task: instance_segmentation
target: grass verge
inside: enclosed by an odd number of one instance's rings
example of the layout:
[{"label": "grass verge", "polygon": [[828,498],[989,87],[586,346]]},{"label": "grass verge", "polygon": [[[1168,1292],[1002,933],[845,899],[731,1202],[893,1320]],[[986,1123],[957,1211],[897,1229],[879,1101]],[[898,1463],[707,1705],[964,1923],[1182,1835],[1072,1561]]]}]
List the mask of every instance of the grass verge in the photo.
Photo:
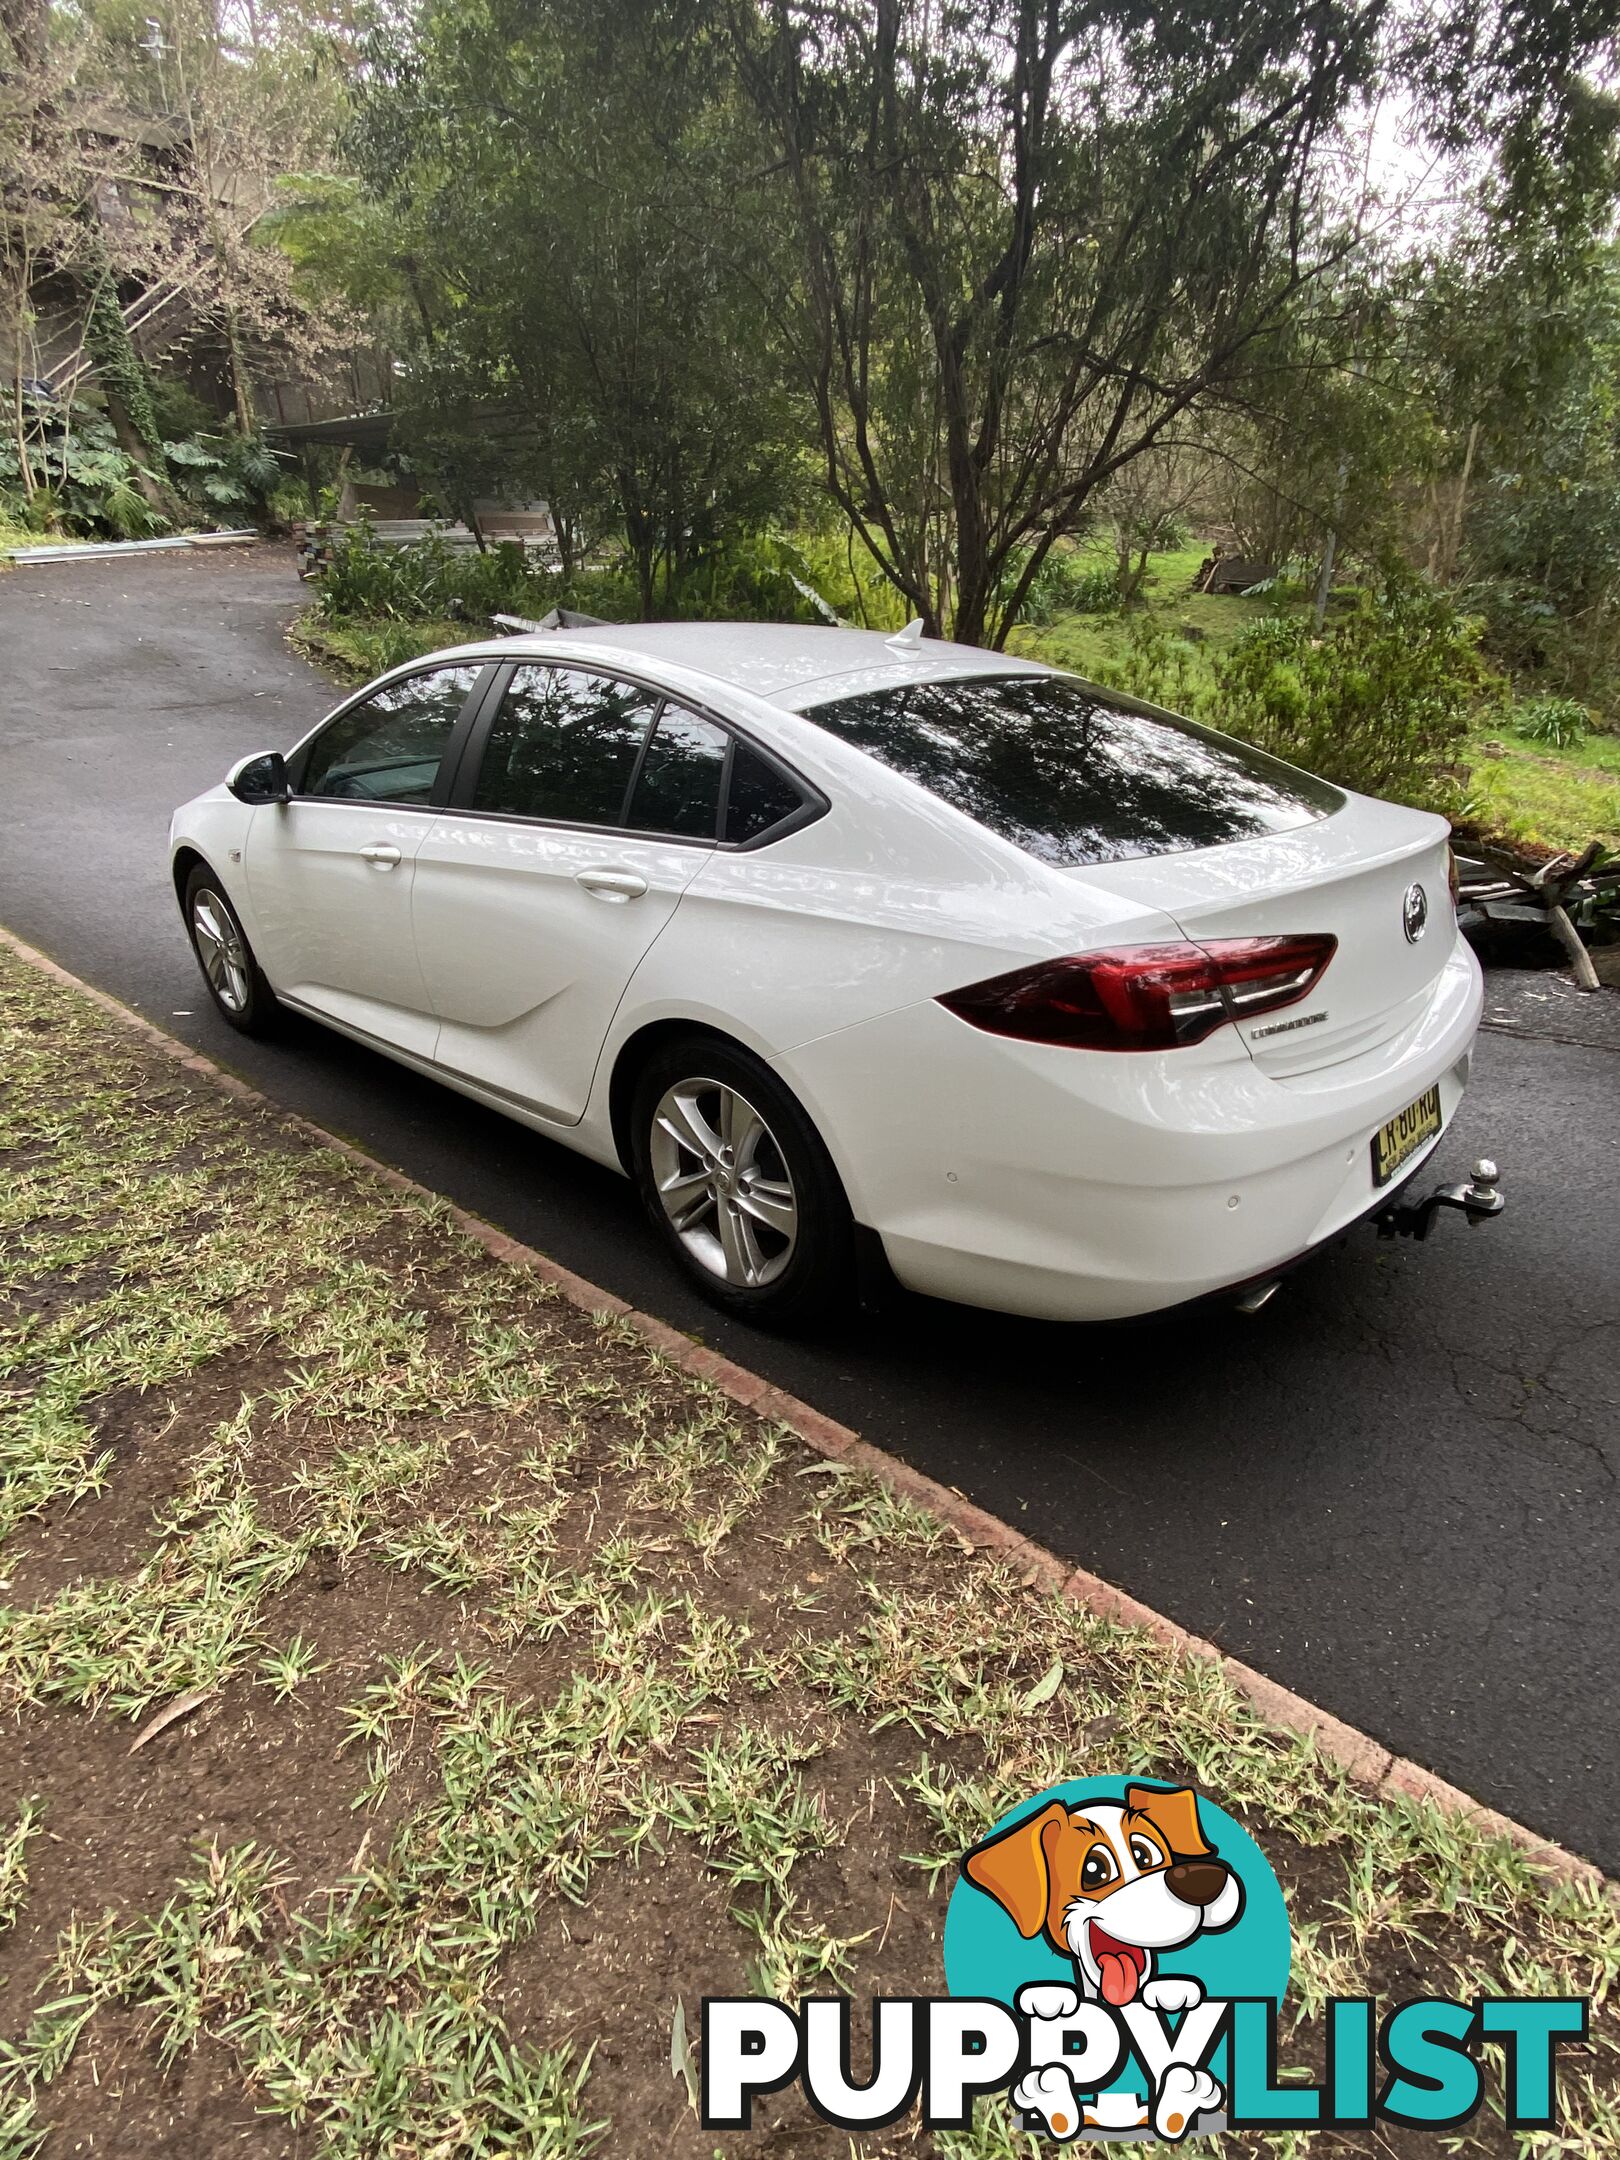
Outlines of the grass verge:
[{"label": "grass verge", "polygon": [[490,631],[490,625],[439,618],[386,618],[339,621],[328,620],[317,607],[308,608],[295,620],[288,639],[298,651],[345,683],[362,683],[413,658],[477,639]]},{"label": "grass verge", "polygon": [[[1257,1832],[1289,1892],[1297,1947],[1292,2014],[1310,2016],[1330,1993],[1576,1992],[1595,1998],[1594,2049],[1565,2067],[1566,2121],[1523,2150],[1596,2157],[1615,2150],[1620,1916],[1595,1889],[1538,1878],[1519,1849],[1423,1805],[1375,1799],[1293,1737],[1266,1728],[1210,1663],[1177,1658],[963,1549],[953,1532],[672,1368],[621,1322],[598,1323],[460,1235],[447,1217],[186,1073],[93,1006],[0,952],[0,2003],[0,2156],[111,2147],[134,2154],[561,2155],[611,2150],[710,2159],[670,2046],[705,1994],[849,1987],[861,1996],[937,1990],[943,1909],[956,1857],[1008,1805],[1062,1776],[1103,1769],[1197,1781]],[[908,2124],[853,2143],[781,2096],[739,2149],[982,2160],[1038,2149],[997,2115],[932,2141]],[[1323,2151],[1405,2152],[1401,2132],[1322,2139]],[[1460,2149],[1508,2154],[1516,2143],[1487,2116]],[[1225,2149],[1293,2154],[1311,2141],[1246,2135]]]}]

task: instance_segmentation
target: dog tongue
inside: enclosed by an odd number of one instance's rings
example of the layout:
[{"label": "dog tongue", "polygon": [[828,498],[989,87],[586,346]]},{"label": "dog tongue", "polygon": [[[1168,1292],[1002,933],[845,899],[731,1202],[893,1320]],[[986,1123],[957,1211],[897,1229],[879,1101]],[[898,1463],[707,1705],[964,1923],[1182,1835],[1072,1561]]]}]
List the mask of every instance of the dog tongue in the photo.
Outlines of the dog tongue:
[{"label": "dog tongue", "polygon": [[1101,1988],[1105,2000],[1113,2007],[1123,2007],[1133,1999],[1137,1988],[1137,1968],[1135,1962],[1127,1956],[1116,1952],[1103,1952],[1098,1959]]}]

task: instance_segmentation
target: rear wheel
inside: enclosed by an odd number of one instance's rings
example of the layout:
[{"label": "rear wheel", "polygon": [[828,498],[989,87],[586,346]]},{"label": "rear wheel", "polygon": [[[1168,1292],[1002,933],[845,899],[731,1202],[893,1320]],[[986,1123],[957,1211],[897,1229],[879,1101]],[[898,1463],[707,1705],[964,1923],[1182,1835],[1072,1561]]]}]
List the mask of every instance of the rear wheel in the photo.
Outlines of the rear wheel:
[{"label": "rear wheel", "polygon": [[207,986],[218,1012],[234,1028],[247,1035],[261,1035],[273,1030],[282,1010],[254,955],[241,922],[214,873],[206,865],[198,864],[187,879],[184,901],[185,923]]},{"label": "rear wheel", "polygon": [[849,1207],[826,1149],[799,1104],[766,1065],[739,1047],[710,1036],[696,1035],[662,1045],[640,1077],[633,1099],[631,1133],[634,1172],[650,1218],[683,1270],[716,1306],[762,1324],[792,1326],[819,1317],[848,1295],[854,1275]]}]

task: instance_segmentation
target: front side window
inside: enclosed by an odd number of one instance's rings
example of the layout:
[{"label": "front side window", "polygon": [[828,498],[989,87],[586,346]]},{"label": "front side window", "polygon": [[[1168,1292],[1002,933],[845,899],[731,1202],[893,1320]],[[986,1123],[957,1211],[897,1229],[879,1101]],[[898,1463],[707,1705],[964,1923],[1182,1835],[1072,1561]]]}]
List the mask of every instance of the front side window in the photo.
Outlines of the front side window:
[{"label": "front side window", "polygon": [[447,745],[481,669],[471,664],[433,670],[388,684],[338,716],[312,744],[306,758],[300,792],[308,796],[412,804],[428,804]]},{"label": "front side window", "polygon": [[1334,812],[1345,801],[1340,791],[1245,745],[1184,720],[1152,714],[1077,681],[1041,676],[1007,676],[907,685],[809,707],[803,716],[853,744],[1046,863],[1064,867],[1198,849],[1299,828]]},{"label": "front side window", "polygon": [[630,782],[658,702],[654,694],[614,678],[577,670],[528,665],[515,669],[484,750],[471,807],[479,810],[584,825],[623,826]]},{"label": "front side window", "polygon": [[727,732],[710,721],[666,703],[661,712],[637,778],[626,822],[632,829],[712,840],[716,835],[728,740]]}]

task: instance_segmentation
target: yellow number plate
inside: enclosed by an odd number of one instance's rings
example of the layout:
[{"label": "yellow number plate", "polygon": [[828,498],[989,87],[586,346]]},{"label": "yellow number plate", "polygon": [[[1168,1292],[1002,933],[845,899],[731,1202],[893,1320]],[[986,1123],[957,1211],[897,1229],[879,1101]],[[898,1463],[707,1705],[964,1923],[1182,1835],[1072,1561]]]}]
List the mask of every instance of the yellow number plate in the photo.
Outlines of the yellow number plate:
[{"label": "yellow number plate", "polygon": [[1384,1185],[1404,1163],[1441,1130],[1440,1090],[1436,1084],[1382,1126],[1371,1142],[1374,1185]]}]

